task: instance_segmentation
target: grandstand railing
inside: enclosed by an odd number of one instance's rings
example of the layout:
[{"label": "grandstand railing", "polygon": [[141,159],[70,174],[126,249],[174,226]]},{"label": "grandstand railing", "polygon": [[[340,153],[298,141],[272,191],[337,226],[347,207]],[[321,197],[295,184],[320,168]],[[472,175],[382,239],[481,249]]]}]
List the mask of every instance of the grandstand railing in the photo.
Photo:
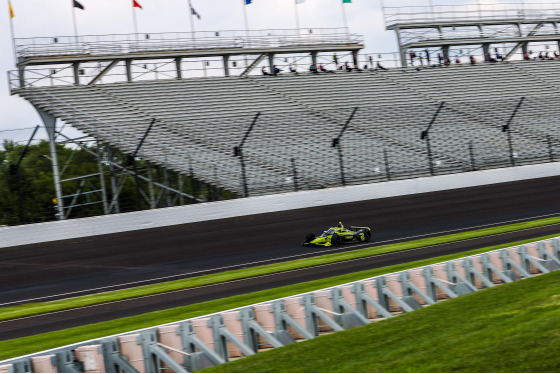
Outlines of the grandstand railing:
[{"label": "grandstand railing", "polygon": [[552,7],[551,3],[495,3],[491,4],[473,3],[475,4],[453,5],[436,5],[432,7],[426,6],[396,7],[384,7],[384,18],[386,26],[390,26],[402,23],[418,23],[441,22],[470,21],[527,20],[537,19],[542,20],[549,18],[560,18],[560,9]]},{"label": "grandstand railing", "polygon": [[68,36],[21,38],[15,38],[16,55],[20,58],[26,58],[44,56],[95,55],[107,55],[161,51],[184,50],[238,48],[271,48],[293,46],[350,43],[358,43],[362,41],[360,36],[349,33],[348,28],[316,28],[312,29],[279,29],[257,30],[239,30],[184,32],[123,34]]}]

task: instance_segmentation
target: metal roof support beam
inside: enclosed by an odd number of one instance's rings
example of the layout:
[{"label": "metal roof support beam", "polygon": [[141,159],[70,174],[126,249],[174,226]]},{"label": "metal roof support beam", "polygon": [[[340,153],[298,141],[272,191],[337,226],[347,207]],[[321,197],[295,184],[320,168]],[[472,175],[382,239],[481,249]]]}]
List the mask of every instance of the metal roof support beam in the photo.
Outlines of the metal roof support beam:
[{"label": "metal roof support beam", "polygon": [[229,62],[230,56],[228,55],[223,55],[222,58],[223,56],[224,74],[227,78],[228,77],[230,76],[229,67]]},{"label": "metal roof support beam", "polygon": [[127,82],[131,83],[133,79],[132,76],[132,59],[126,59],[125,62],[125,68],[126,72]]},{"label": "metal roof support beam", "polygon": [[[89,81],[88,85],[92,85],[99,81],[104,76],[114,67],[122,60],[116,59],[118,60],[114,60],[104,69],[90,82]],[[127,75],[129,70],[127,68]]]},{"label": "metal roof support beam", "polygon": [[269,53],[268,56],[269,65],[269,69],[270,73],[273,73],[274,65],[275,65],[274,62],[275,54],[273,53]]},{"label": "metal roof support beam", "polygon": [[39,114],[45,126],[49,138],[50,156],[52,165],[56,196],[57,215],[56,218],[60,220],[64,218],[64,207],[62,195],[61,181],[56,146],[56,117],[36,107],[35,108]]},{"label": "metal roof support beam", "polygon": [[181,57],[177,57],[176,59],[175,57],[175,61],[176,69],[177,79],[182,79],[182,62],[183,58]]},{"label": "metal roof support beam", "polygon": [[79,75],[80,69],[79,71],[80,62],[74,62],[72,65],[73,69],[74,81],[75,86],[80,84],[80,80]]}]

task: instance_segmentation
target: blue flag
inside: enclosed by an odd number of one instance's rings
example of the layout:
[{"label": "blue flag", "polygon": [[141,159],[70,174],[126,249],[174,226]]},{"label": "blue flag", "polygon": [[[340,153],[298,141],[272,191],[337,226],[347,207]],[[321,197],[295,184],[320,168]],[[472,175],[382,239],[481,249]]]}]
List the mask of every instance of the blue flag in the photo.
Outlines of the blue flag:
[{"label": "blue flag", "polygon": [[196,16],[200,21],[201,17],[191,5],[191,11],[192,15]]},{"label": "blue flag", "polygon": [[252,3],[252,0],[245,0],[246,5],[248,5]]}]

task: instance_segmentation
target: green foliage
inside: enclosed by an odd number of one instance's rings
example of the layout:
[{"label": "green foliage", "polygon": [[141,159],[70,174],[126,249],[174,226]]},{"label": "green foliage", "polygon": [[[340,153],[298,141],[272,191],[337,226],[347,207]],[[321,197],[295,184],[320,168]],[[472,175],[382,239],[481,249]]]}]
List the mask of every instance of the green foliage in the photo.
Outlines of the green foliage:
[{"label": "green foliage", "polygon": [[[49,142],[45,140],[30,146],[19,167],[19,185],[18,175],[11,172],[10,166],[17,164],[25,146],[6,139],[0,147],[0,226],[43,222],[57,219],[53,200],[56,196],[53,178],[53,171],[50,156]],[[92,152],[76,147],[72,148],[64,145],[57,145],[57,157],[62,180],[91,175],[87,178],[69,180],[62,183],[62,195],[73,195],[81,191],[68,218],[84,217],[104,214],[99,175],[99,166],[95,155],[98,150],[94,147],[88,149]],[[149,209],[149,204],[139,197],[134,180],[116,168],[115,173],[117,184],[122,178],[124,182],[119,198],[119,212]],[[179,188],[179,174],[169,171],[169,179],[171,186],[196,197],[201,197],[202,193],[201,184],[191,178],[186,178]],[[114,161],[132,170],[130,162],[125,155],[113,150]],[[112,200],[109,168],[105,166],[105,176],[104,181],[107,188],[107,199]],[[162,169],[155,165],[151,165],[154,179],[162,181],[163,177]],[[172,205],[189,204],[194,202],[190,199],[181,199],[171,195]],[[147,165],[145,161],[138,161],[137,166],[140,173],[145,172]],[[222,190],[220,198],[225,199],[235,197],[230,193]],[[73,196],[64,199],[64,205],[69,206],[73,201]],[[21,187],[23,213],[21,212],[18,185]],[[153,189],[155,196],[160,196],[162,192],[157,186]],[[210,190],[204,192],[211,198],[218,199]],[[158,207],[167,206],[164,197]]]}]

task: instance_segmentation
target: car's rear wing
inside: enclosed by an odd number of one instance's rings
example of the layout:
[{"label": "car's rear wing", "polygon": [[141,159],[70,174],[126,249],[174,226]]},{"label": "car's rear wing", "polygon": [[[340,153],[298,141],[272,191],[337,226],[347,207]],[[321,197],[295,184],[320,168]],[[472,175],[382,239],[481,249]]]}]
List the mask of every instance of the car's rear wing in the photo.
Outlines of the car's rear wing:
[{"label": "car's rear wing", "polygon": [[365,229],[370,230],[370,228],[368,227],[363,227],[351,226],[350,229],[352,231],[358,231],[360,229]]}]

